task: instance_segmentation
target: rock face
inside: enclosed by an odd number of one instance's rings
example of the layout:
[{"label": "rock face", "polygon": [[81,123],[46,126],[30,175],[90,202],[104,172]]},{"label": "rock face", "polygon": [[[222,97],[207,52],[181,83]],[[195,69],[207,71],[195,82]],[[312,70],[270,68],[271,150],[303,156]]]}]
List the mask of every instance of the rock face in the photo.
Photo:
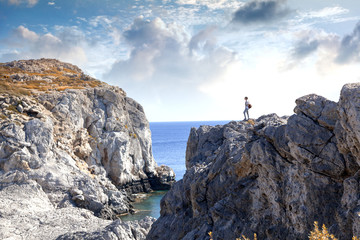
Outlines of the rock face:
[{"label": "rock face", "polygon": [[104,228],[100,230],[92,232],[86,232],[68,233],[60,236],[55,240],[81,240],[85,239],[90,240],[95,240],[104,239],[108,240],[131,239],[145,239],[147,234],[151,227],[155,219],[150,217],[146,217],[140,221],[124,222],[120,220],[116,220],[111,224]]},{"label": "rock face", "polygon": [[[53,239],[60,235],[70,232],[95,232],[100,231],[102,235],[106,229],[129,229],[131,223],[123,225],[120,221],[108,228],[104,228],[112,222],[103,219],[116,219],[121,214],[128,213],[132,208],[130,203],[131,193],[146,192],[156,189],[167,189],[174,182],[175,174],[170,168],[163,166],[158,167],[152,156],[151,143],[151,132],[142,107],[132,99],[127,97],[122,89],[102,83],[100,86],[58,91],[37,92],[32,95],[14,95],[0,93],[0,238],[25,239]],[[16,67],[28,72],[28,77],[33,77],[36,72],[42,79],[40,84],[44,85],[47,71],[56,68],[56,74],[63,72],[62,76],[51,81],[60,85],[69,72],[77,76],[85,76],[78,67],[55,60],[41,59],[8,63],[6,68]],[[148,223],[152,221],[148,220],[144,225],[144,230],[136,236],[123,239],[143,239],[149,228]],[[25,81],[35,81],[25,76]]]},{"label": "rock face", "polygon": [[246,122],[231,122],[223,126],[202,126],[198,129],[191,129],[186,152],[186,173],[181,181],[177,182],[161,201],[161,216],[153,225],[147,239],[208,239],[208,232],[212,232],[215,239],[234,239],[242,235],[251,236],[256,232],[259,239],[307,239],[314,221],[325,224],[334,235],[341,239],[349,239],[353,236],[360,236],[360,177],[359,173],[360,159],[360,84],[348,84],[343,87],[338,104],[316,95],[305,96],[296,100],[295,115],[281,118],[274,114],[260,117],[253,126]]}]

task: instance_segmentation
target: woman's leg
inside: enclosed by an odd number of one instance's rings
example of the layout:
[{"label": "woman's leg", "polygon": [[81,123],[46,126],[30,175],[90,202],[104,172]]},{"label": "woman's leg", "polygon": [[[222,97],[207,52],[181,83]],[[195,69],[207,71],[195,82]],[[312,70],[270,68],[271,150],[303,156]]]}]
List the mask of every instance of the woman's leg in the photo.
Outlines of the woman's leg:
[{"label": "woman's leg", "polygon": [[244,120],[247,120],[246,115],[247,114],[249,120],[249,115],[248,110],[246,107],[243,113],[244,115]]}]

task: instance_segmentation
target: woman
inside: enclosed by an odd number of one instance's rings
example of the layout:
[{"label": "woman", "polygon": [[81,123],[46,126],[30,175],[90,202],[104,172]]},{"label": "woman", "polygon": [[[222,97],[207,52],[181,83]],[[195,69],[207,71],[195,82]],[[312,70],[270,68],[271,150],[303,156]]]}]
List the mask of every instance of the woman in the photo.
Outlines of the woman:
[{"label": "woman", "polygon": [[[250,106],[250,102],[248,101],[248,97],[246,97],[244,98],[245,102],[245,109],[243,113],[244,113],[244,121],[249,120],[249,113],[248,111],[250,107],[248,106]],[[246,116],[247,114],[247,118]]]}]

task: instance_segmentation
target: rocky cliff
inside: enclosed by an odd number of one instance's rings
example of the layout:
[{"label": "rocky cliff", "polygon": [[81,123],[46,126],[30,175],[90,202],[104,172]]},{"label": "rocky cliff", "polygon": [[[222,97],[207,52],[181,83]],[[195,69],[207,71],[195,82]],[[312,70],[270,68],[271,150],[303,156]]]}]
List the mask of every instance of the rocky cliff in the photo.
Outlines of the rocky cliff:
[{"label": "rocky cliff", "polygon": [[307,239],[315,220],[326,225],[331,233],[340,239],[349,239],[353,236],[360,236],[360,177],[359,173],[360,157],[360,84],[348,84],[343,87],[339,102],[335,103],[317,95],[308,95],[296,100],[295,114],[289,117],[279,117],[275,114],[263,116],[256,120],[254,125],[247,122],[231,122],[223,126],[210,127],[206,126],[191,130],[186,151],[186,173],[181,181],[177,182],[161,201],[161,216],[153,225],[147,239],[209,239],[208,232],[212,232],[215,239],[234,239],[242,235],[251,236],[256,232],[259,239]]},{"label": "rocky cliff", "polygon": [[143,239],[154,220],[150,218],[134,223],[123,223],[119,220],[113,223],[105,219],[114,219],[132,210],[130,201],[131,193],[146,192],[155,189],[168,189],[175,179],[173,171],[165,166],[158,167],[152,156],[151,143],[151,132],[142,107],[125,93],[122,89],[108,85],[86,75],[77,66],[50,59],[39,60],[16,61],[0,65],[0,239],[68,239],[75,239],[83,232],[88,232],[88,237],[106,234],[116,236],[129,236],[121,239]]}]

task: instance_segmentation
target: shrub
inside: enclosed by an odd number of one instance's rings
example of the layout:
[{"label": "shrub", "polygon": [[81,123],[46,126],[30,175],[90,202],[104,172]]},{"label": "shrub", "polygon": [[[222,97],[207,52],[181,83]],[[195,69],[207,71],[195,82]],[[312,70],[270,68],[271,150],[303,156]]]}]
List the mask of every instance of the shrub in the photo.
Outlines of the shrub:
[{"label": "shrub", "polygon": [[[325,225],[323,223],[321,231],[318,226],[318,222],[316,220],[314,223],[314,230],[310,232],[309,239],[310,240],[337,240],[337,239],[334,235],[329,233]],[[353,236],[352,240],[359,240],[358,237],[354,236]]]},{"label": "shrub", "polygon": [[309,239],[310,240],[326,240],[330,239],[333,240],[337,240],[334,235],[329,233],[325,225],[323,223],[322,230],[320,230],[318,226],[318,222],[316,220],[314,223],[314,230],[310,232]]}]

